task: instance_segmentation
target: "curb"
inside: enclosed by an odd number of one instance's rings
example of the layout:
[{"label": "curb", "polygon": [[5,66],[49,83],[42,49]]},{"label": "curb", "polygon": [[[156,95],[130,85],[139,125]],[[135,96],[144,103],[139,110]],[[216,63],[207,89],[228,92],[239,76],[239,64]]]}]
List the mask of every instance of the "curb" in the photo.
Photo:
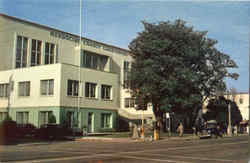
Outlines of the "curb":
[{"label": "curb", "polygon": [[51,142],[44,142],[40,143],[30,143],[18,144],[16,145],[20,147],[21,146],[29,146],[42,145],[48,145],[53,143]]},{"label": "curb", "polygon": [[124,138],[115,138],[99,137],[81,137],[83,138],[78,138],[74,140],[77,141],[97,141],[112,142],[138,142],[142,140],[138,139]]}]

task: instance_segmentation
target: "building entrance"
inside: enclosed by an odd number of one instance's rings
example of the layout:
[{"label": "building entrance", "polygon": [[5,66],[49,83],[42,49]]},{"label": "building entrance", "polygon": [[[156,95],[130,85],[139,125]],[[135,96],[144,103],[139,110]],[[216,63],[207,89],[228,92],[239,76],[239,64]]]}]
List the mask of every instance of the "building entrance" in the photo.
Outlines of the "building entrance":
[{"label": "building entrance", "polygon": [[89,112],[88,115],[88,132],[91,133],[94,131],[94,126],[93,128],[94,122],[93,124],[94,119],[94,115],[93,112]]}]

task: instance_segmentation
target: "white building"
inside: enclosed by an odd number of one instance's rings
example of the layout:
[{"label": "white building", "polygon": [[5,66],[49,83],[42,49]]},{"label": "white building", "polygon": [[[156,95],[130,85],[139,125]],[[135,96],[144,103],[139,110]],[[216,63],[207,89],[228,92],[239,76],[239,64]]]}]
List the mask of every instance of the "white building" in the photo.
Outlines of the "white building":
[{"label": "white building", "polygon": [[[21,124],[30,123],[38,127],[48,122],[51,114],[55,115],[57,124],[68,123],[71,127],[76,126],[80,128],[87,127],[89,132],[96,132],[113,130],[118,127],[118,118],[121,116],[129,120],[133,119],[137,119],[141,117],[142,112],[134,110],[134,101],[131,97],[127,83],[127,74],[131,65],[132,59],[129,51],[124,49],[92,40],[82,37],[80,45],[80,39],[78,35],[73,34],[49,27],[2,14],[0,14],[0,97],[0,121],[6,117],[9,105],[9,113],[12,119]],[[152,112],[150,109],[145,112],[145,117],[152,117]],[[10,97],[8,89],[11,83],[12,83]]]}]

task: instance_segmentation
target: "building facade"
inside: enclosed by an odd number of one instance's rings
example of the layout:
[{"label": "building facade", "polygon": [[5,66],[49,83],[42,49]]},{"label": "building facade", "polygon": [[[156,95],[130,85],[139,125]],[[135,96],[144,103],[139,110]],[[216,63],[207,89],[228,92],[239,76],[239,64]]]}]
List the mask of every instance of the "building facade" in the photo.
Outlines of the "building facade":
[{"label": "building facade", "polygon": [[225,95],[225,98],[234,101],[237,105],[241,113],[243,121],[249,121],[249,93],[247,92],[240,92],[233,95]]},{"label": "building facade", "polygon": [[[97,132],[115,130],[118,126],[118,117],[125,117],[129,119],[137,118],[141,115],[141,111],[134,110],[134,102],[129,92],[129,88],[128,75],[132,60],[132,58],[129,51],[124,49],[92,40],[56,29],[24,20],[2,14],[0,14],[0,36],[0,55],[1,62],[0,67],[0,122],[6,117],[8,111],[11,118],[19,124],[25,124],[29,123],[39,127],[44,124],[48,123],[51,116],[55,117],[56,123],[61,124],[65,123],[71,127],[83,128],[87,128],[89,132]],[[146,118],[148,115],[152,117],[152,111],[145,111]]]}]

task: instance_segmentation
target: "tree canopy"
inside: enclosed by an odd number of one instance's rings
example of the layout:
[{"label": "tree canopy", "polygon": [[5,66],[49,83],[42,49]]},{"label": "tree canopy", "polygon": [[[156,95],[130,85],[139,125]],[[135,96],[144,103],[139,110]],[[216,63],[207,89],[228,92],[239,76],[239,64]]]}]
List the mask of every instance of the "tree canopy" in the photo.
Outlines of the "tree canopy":
[{"label": "tree canopy", "polygon": [[177,20],[173,22],[168,22],[150,23],[143,21],[144,29],[142,32],[138,33],[138,36],[129,44],[129,48],[134,58],[134,62],[132,66],[130,79],[131,81],[131,87],[133,96],[137,99],[138,109],[145,109],[148,103],[151,103],[153,107],[153,112],[158,120],[162,118],[163,113],[168,112],[173,112],[177,114],[191,113],[198,108],[201,108],[203,101],[208,97],[215,95],[217,88],[225,89],[224,77],[237,78],[237,74],[229,74],[227,68],[236,68],[237,66],[233,60],[231,60],[229,56],[217,50],[215,46],[218,41],[206,37],[207,31],[195,31],[192,26],[187,26],[184,20]]}]

